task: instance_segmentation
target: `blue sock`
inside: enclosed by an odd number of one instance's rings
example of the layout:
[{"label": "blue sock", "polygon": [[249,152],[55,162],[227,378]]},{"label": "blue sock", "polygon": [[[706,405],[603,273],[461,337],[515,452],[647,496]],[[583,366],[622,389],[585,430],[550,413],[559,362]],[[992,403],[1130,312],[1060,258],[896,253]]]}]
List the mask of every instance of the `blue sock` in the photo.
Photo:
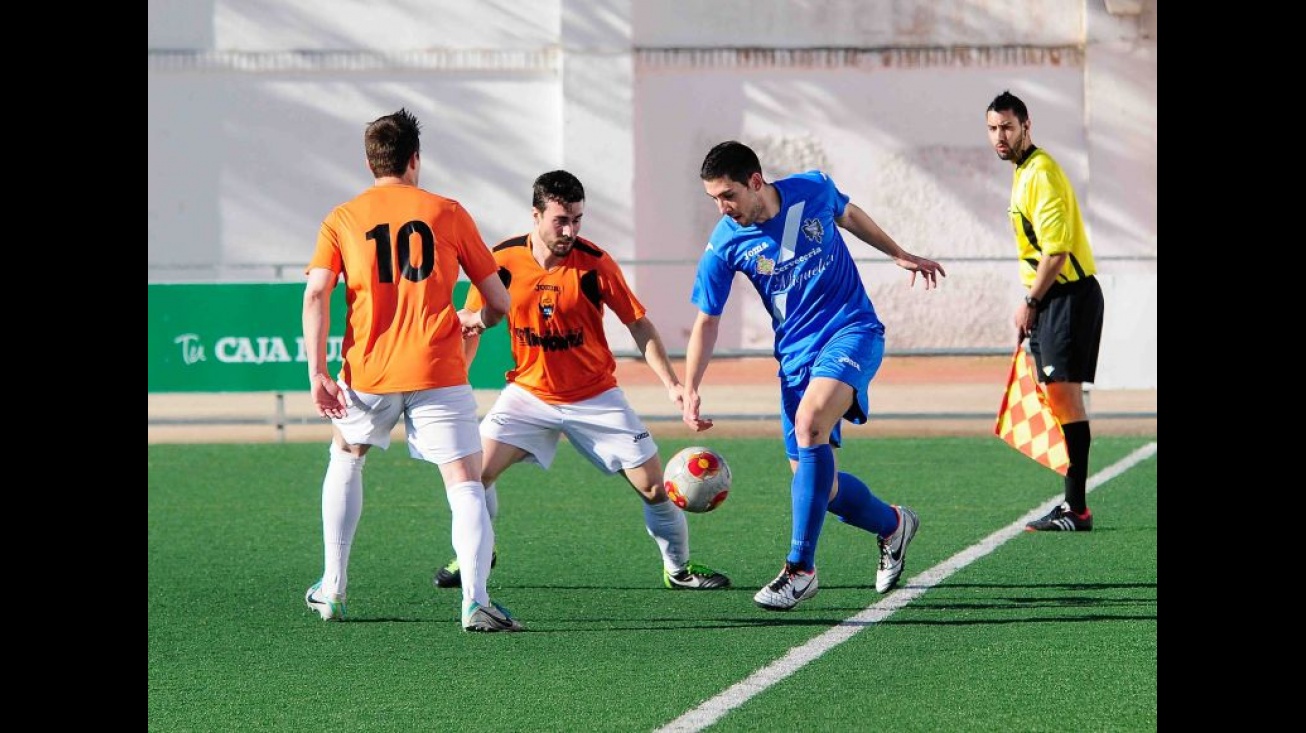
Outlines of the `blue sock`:
[{"label": "blue sock", "polygon": [[792,522],[791,545],[787,561],[801,569],[811,569],[815,567],[815,555],[835,474],[835,462],[832,448],[828,443],[809,447],[800,447],[797,470],[794,475],[791,488]]},{"label": "blue sock", "polygon": [[843,522],[881,536],[887,536],[896,530],[899,519],[896,511],[889,505],[874,495],[860,478],[846,472],[839,472],[839,490],[835,498],[829,502],[828,510]]}]

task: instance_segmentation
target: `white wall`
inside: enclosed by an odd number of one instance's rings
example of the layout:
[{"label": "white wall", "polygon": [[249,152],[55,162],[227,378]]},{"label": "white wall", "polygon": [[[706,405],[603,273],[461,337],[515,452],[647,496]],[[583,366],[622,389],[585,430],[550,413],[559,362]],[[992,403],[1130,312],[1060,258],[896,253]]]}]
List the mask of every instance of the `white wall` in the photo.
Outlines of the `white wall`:
[{"label": "white wall", "polygon": [[[684,212],[652,226],[640,226],[640,257],[697,258],[718,216],[696,176],[704,153],[719,140],[737,138],[758,150],[769,178],[820,167],[906,249],[944,261],[950,274],[940,291],[908,290],[909,275],[867,245],[849,236],[855,254],[873,262],[861,268],[873,300],[888,328],[889,350],[940,349],[960,345],[1015,345],[1009,318],[1020,296],[1012,236],[1006,213],[1013,169],[988,148],[983,112],[993,97],[1007,87],[1023,97],[1039,115],[1038,144],[1067,153],[1058,155],[1077,184],[1085,182],[1084,130],[1075,101],[1083,96],[1079,68],[1038,63],[1016,68],[1020,84],[1012,84],[1013,67],[1006,64],[956,65],[955,56],[898,69],[916,55],[909,52],[866,53],[830,69],[808,56],[771,61],[760,69],[733,55],[640,68],[640,109],[713,109],[712,114],[667,116],[636,129],[637,166],[642,172],[635,189],[643,212]],[[770,342],[769,320],[757,300],[746,291],[732,295],[732,311],[747,325],[722,347],[765,348]],[[691,323],[694,310],[680,291],[653,289],[653,300],[677,323]],[[986,261],[947,263],[955,257],[990,258]],[[662,184],[686,178],[694,185],[667,186]],[[692,264],[677,275],[692,278]]]},{"label": "white wall", "polygon": [[149,263],[165,279],[214,279],[207,270],[169,271],[168,265],[216,265],[219,279],[266,279],[274,274],[270,268],[242,268],[252,264],[296,264],[290,279],[302,277],[297,267],[308,261],[322,217],[371,183],[362,145],[366,122],[405,106],[423,120],[423,186],[462,201],[477,219],[487,240],[495,241],[529,224],[531,171],[545,171],[559,161],[559,98],[552,80],[545,75],[511,71],[442,73],[413,66],[369,69],[342,79],[329,74],[276,69],[251,73],[228,69],[150,74],[149,157]]},{"label": "white wall", "polygon": [[[586,182],[588,201],[585,233],[620,259],[673,350],[681,350],[694,309],[687,303],[694,263],[716,216],[696,175],[702,156],[713,143],[735,137],[757,147],[771,176],[821,166],[908,249],[943,260],[950,275],[938,292],[909,291],[904,273],[865,246],[863,275],[889,331],[889,350],[1007,350],[1013,337],[1007,323],[1020,292],[1005,211],[1011,169],[987,148],[983,109],[995,94],[1009,88],[1030,104],[1034,139],[1067,167],[1085,207],[1109,302],[1099,387],[1156,387],[1156,0],[1140,3],[1137,14],[1110,13],[1104,0],[949,0],[910,2],[899,0],[560,0],[520,3],[503,0],[335,0],[150,0],[148,72],[148,277],[151,281],[299,279],[324,213],[370,183],[360,140],[366,122],[405,105],[423,120],[423,186],[463,201],[491,244],[528,228],[530,183],[538,173],[565,166]],[[733,298],[721,347],[769,350],[770,329],[752,294],[741,288]],[[610,322],[610,337],[619,350],[632,348],[625,330]]]}]

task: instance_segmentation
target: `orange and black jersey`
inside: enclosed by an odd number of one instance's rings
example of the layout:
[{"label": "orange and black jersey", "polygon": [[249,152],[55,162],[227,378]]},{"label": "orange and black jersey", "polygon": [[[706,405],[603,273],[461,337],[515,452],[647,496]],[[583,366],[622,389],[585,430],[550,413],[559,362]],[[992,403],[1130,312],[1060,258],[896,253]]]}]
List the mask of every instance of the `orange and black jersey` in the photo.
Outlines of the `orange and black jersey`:
[{"label": "orange and black jersey", "polygon": [[344,278],[348,316],[344,334],[342,379],[357,391],[376,394],[403,392],[468,384],[467,366],[462,346],[462,331],[452,296],[460,267],[474,283],[495,273],[494,259],[470,216],[458,202],[407,184],[375,185],[330,212],[321,225],[314,254],[305,271],[323,267]]},{"label": "orange and black jersey", "polygon": [[1040,260],[1048,254],[1069,253],[1066,262],[1057,278],[1058,283],[1075,282],[1095,274],[1096,266],[1073,188],[1063,170],[1051,156],[1035,146],[1015,169],[1009,212],[1017,242],[1021,282],[1027,287],[1033,284]]},{"label": "orange and black jersey", "polygon": [[[493,255],[511,299],[507,322],[515,367],[506,373],[507,382],[515,383],[542,400],[554,404],[572,403],[590,398],[616,386],[615,361],[604,333],[604,307],[610,308],[622,323],[627,325],[645,316],[646,310],[628,286],[616,261],[590,241],[578,237],[571,251],[559,265],[547,270],[534,259],[528,234],[506,240],[494,248]],[[470,288],[465,308],[478,310],[484,302],[475,287]]]}]

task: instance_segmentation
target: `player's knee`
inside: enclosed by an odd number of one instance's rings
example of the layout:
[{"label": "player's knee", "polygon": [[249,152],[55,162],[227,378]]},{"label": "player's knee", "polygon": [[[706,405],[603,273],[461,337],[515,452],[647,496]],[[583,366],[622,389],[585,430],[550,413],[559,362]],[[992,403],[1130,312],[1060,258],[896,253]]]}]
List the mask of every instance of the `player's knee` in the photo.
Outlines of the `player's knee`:
[{"label": "player's knee", "polygon": [[1083,398],[1082,384],[1070,382],[1050,382],[1045,385],[1049,406],[1055,417],[1063,424],[1080,421],[1086,419],[1086,411]]},{"label": "player's knee", "polygon": [[638,493],[644,502],[650,504],[658,504],[668,499],[667,494],[664,486],[662,482],[658,482],[652,485],[643,487],[633,486],[634,490]]},{"label": "player's knee", "polygon": [[821,425],[814,417],[800,415],[795,420],[794,426],[796,443],[801,447],[807,447],[827,443],[829,439],[830,427]]},{"label": "player's knee", "polygon": [[357,459],[363,458],[367,453],[371,445],[365,444],[360,444],[356,445],[348,444],[339,439],[334,439],[331,444],[330,453],[333,456],[338,455],[342,457],[351,457]]}]

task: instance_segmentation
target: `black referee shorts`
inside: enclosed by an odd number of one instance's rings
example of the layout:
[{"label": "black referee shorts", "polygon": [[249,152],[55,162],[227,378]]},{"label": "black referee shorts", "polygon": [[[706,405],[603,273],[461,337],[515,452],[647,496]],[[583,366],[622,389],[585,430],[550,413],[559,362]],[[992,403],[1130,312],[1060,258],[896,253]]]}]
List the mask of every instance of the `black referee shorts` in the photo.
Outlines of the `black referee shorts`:
[{"label": "black referee shorts", "polygon": [[1040,382],[1066,382],[1075,383],[1094,382],[1104,315],[1104,301],[1100,283],[1093,275],[1074,282],[1054,284],[1042,300],[1030,340],[1030,350],[1034,357]]}]

